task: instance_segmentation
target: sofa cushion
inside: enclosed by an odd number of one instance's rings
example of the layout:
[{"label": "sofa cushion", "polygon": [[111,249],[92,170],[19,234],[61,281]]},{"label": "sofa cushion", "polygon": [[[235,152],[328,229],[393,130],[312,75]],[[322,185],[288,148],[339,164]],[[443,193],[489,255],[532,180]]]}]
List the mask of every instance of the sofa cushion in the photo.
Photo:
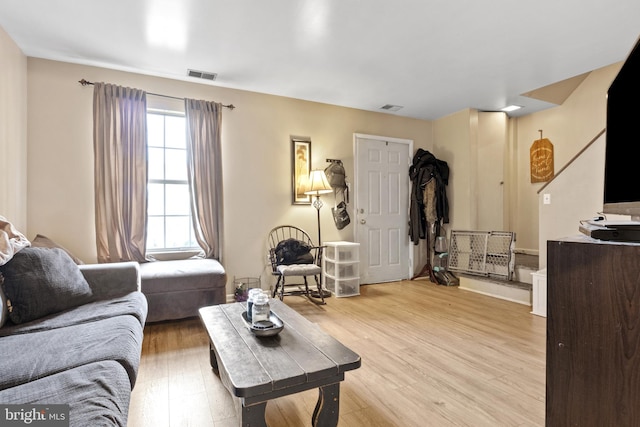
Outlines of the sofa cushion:
[{"label": "sofa cushion", "polygon": [[9,262],[0,268],[0,272],[4,275],[3,289],[10,303],[9,316],[14,323],[21,323],[30,321],[37,318],[88,302],[93,292],[78,267],[66,252],[58,248],[39,248],[29,247],[17,252]]},{"label": "sofa cushion", "polygon": [[69,427],[93,427],[112,426],[126,427],[130,400],[130,388],[128,374],[121,365],[114,361],[102,361],[81,366],[52,375],[41,378],[29,383],[0,391],[0,401],[4,404],[69,404]]},{"label": "sofa cushion", "polygon": [[130,383],[129,392],[134,386],[140,359],[143,334],[143,329],[138,320],[132,316],[124,315],[91,322],[38,332],[19,334],[2,337],[0,348],[0,390],[19,385],[90,363],[108,360],[117,361],[127,372]]},{"label": "sofa cushion", "polygon": [[140,264],[141,289],[148,301],[148,311],[147,322],[152,322],[198,316],[198,309],[204,306],[225,303],[226,299],[226,273],[224,267],[217,261],[213,259],[189,259],[187,260],[155,261]]},{"label": "sofa cushion", "polygon": [[226,273],[224,268],[218,261],[211,259],[189,259],[187,260],[155,261],[140,264],[140,273],[142,285],[142,291],[146,294],[173,292],[198,289],[224,288],[226,285]]},{"label": "sofa cushion", "polygon": [[5,327],[0,329],[0,337],[15,334],[21,334],[48,330],[96,321],[122,315],[130,315],[135,317],[140,323],[142,327],[145,323],[147,312],[147,303],[145,295],[137,291],[115,298],[95,301],[60,312],[36,319],[30,322],[19,324],[14,324],[9,321]]}]

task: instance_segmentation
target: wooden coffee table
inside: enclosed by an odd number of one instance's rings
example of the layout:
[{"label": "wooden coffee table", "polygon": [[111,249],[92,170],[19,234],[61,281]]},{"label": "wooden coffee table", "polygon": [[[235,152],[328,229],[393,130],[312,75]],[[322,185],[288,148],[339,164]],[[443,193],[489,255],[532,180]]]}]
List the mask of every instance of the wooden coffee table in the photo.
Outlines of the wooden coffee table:
[{"label": "wooden coffee table", "polygon": [[278,335],[267,337],[257,337],[250,330],[242,317],[246,303],[235,303],[204,307],[199,310],[199,315],[209,335],[211,366],[219,375],[222,382],[232,395],[240,399],[238,418],[241,426],[266,426],[265,411],[267,402],[272,399],[315,388],[319,388],[319,397],[312,418],[312,426],[336,426],[338,422],[340,382],[344,380],[346,371],[359,368],[361,364],[360,356],[349,349],[278,299],[270,299],[271,309],[284,323],[284,328]]}]

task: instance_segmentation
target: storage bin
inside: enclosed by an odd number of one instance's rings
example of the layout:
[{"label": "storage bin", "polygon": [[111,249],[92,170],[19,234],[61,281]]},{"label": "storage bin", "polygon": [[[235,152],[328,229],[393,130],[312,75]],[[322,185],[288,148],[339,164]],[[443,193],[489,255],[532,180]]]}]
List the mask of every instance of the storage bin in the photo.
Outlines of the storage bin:
[{"label": "storage bin", "polygon": [[337,263],[329,261],[325,261],[326,270],[326,274],[330,275],[337,278],[350,278],[359,277],[359,263]]},{"label": "storage bin", "polygon": [[261,288],[260,277],[246,277],[236,278],[235,275],[233,280],[234,294],[234,300],[238,302],[243,302],[247,300],[248,290],[254,288]]},{"label": "storage bin", "polygon": [[330,291],[337,297],[346,297],[355,296],[360,294],[359,289],[359,278],[343,279],[337,279],[329,275],[324,276],[326,289]]},{"label": "storage bin", "polygon": [[546,317],[547,315],[547,268],[531,273],[532,277],[532,309],[531,313],[539,316]]},{"label": "storage bin", "polygon": [[336,262],[353,261],[358,261],[359,257],[359,243],[347,242],[325,242],[324,244],[326,247],[324,253],[326,258]]},{"label": "storage bin", "polygon": [[359,243],[337,241],[337,242],[324,242],[325,249],[322,263],[323,267],[323,284],[325,288],[337,297],[345,297],[359,295],[360,276],[359,271]]}]

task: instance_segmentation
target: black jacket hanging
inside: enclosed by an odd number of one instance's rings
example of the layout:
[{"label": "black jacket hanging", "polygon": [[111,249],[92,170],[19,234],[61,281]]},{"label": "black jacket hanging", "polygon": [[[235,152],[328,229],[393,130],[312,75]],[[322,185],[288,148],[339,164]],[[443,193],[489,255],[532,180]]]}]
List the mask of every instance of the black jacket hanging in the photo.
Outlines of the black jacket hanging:
[{"label": "black jacket hanging", "polygon": [[437,219],[435,224],[436,226],[437,234],[442,223],[449,223],[449,210],[446,192],[449,176],[449,168],[446,162],[437,159],[434,155],[427,151],[419,148],[414,156],[412,164],[409,169],[409,176],[412,183],[411,199],[410,204],[410,217],[409,232],[412,242],[417,245],[420,239],[425,239],[428,225],[425,215],[424,194],[425,185],[432,179],[436,179],[435,191],[436,215]]}]

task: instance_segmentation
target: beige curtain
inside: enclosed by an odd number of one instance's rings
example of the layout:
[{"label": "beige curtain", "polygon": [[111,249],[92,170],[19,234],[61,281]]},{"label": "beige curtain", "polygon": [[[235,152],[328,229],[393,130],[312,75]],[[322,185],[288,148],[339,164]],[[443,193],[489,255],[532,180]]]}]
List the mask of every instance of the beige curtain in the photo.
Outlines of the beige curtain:
[{"label": "beige curtain", "polygon": [[206,257],[221,260],[223,205],[221,147],[221,116],[222,104],[197,100],[185,99],[185,105],[187,132],[187,143],[188,171],[192,210],[192,214],[196,238]]},{"label": "beige curtain", "polygon": [[145,261],[147,201],[146,194],[147,176],[146,123],[146,93],[140,90],[102,83],[94,83],[94,141],[96,240],[99,263],[126,261]]}]

